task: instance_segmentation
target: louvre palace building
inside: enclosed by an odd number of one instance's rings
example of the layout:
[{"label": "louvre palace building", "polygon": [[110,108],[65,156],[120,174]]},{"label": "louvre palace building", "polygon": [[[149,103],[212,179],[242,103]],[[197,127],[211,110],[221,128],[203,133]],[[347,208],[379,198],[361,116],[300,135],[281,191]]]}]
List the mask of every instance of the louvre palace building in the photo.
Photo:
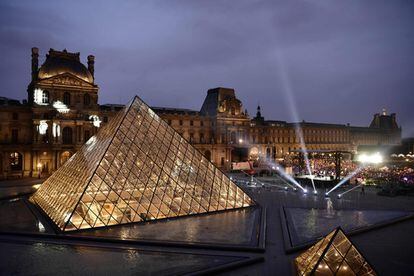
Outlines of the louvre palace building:
[{"label": "louvre palace building", "polygon": [[[96,134],[100,127],[110,121],[123,106],[111,104],[98,105],[99,88],[94,79],[94,67],[95,59],[93,55],[88,55],[85,66],[80,59],[80,53],[71,53],[65,50],[61,51],[50,49],[42,65],[39,66],[39,50],[32,47],[31,58],[31,81],[27,88],[28,98],[22,102],[0,96],[0,179],[22,177],[34,177],[47,176],[61,166],[91,137]],[[388,115],[385,111],[375,114],[370,125],[366,127],[360,127],[343,124],[312,123],[303,121],[299,123],[264,119],[258,106],[255,116],[250,116],[243,106],[234,89],[218,87],[208,90],[203,104],[199,110],[157,107],[151,107],[155,112],[218,167],[225,171],[231,169],[231,163],[262,158],[275,159],[282,159],[289,155],[297,153],[300,148],[300,140],[295,130],[300,125],[307,148],[311,150],[356,152],[359,146],[396,145],[401,144],[401,130],[396,121],[395,112]]]}]

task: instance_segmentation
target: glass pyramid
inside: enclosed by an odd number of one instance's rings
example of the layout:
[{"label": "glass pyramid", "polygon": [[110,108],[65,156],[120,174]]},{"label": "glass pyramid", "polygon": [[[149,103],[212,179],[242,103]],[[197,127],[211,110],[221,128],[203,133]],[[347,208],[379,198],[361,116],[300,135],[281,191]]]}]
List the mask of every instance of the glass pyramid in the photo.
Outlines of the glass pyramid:
[{"label": "glass pyramid", "polygon": [[80,150],[42,184],[40,188],[31,198],[50,218],[62,231],[67,231],[189,215],[246,207],[254,204],[251,198],[247,195],[234,183],[147,106],[140,98],[136,97],[94,136],[90,138]]},{"label": "glass pyramid", "polygon": [[362,255],[344,234],[339,226],[324,238],[299,256],[294,260],[296,271],[298,275],[377,275]]}]

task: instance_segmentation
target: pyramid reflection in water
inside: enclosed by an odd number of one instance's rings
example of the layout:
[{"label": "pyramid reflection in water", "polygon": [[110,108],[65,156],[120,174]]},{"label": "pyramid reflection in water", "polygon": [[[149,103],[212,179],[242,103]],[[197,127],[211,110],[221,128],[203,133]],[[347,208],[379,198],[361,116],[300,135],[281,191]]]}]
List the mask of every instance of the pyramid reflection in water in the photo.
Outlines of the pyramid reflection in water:
[{"label": "pyramid reflection in water", "polygon": [[166,218],[211,212],[250,206],[255,203],[234,183],[156,114],[140,98],[136,97],[121,111],[60,168],[52,176],[48,178],[31,198],[51,219],[62,231],[67,231]]},{"label": "pyramid reflection in water", "polygon": [[324,238],[299,256],[294,261],[298,275],[372,275],[370,276],[377,275],[362,255],[349,240],[342,231],[340,227],[338,227]]}]

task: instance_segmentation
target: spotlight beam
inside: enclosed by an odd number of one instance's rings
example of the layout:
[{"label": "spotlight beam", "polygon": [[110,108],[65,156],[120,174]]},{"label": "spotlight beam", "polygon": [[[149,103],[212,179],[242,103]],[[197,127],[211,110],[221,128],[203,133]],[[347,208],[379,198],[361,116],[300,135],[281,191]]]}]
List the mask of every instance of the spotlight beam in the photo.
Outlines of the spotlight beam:
[{"label": "spotlight beam", "polygon": [[359,167],[344,178],[336,185],[330,190],[325,194],[328,195],[333,191],[340,187],[341,186],[354,176],[361,171],[364,167]]},{"label": "spotlight beam", "polygon": [[363,185],[364,184],[360,184],[356,186],[351,188],[351,189],[348,190],[340,194],[341,196],[341,197],[347,193],[350,192],[355,189]]},{"label": "spotlight beam", "polygon": [[248,176],[255,180],[260,184],[264,186],[264,183],[262,182],[252,175],[249,174],[243,170],[240,171],[242,172]]},{"label": "spotlight beam", "polygon": [[[293,93],[293,90],[291,86],[291,83],[288,76],[287,71],[284,65],[283,57],[280,51],[276,51],[276,61],[279,68],[278,72],[280,76],[281,82],[283,87],[282,91],[284,92],[292,116],[295,122],[295,126],[296,134],[300,141],[301,150],[304,156],[305,161],[307,170],[309,175],[313,175],[311,170],[306,147],[303,136],[303,131],[299,124],[299,118]],[[315,186],[314,181],[311,177],[311,181],[313,188],[315,194],[316,190]]]},{"label": "spotlight beam", "polygon": [[283,167],[275,162],[265,159],[264,159],[269,166],[270,163],[270,167],[275,168],[281,175],[282,176],[288,181],[298,187],[303,191],[307,190],[301,186],[293,177],[286,173]]}]

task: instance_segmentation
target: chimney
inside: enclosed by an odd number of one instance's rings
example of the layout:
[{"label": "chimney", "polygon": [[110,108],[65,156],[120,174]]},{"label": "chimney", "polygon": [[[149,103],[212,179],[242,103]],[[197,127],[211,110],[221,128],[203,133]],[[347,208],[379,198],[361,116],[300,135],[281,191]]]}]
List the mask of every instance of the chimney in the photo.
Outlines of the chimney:
[{"label": "chimney", "polygon": [[88,69],[94,78],[94,67],[95,57],[93,55],[89,55],[87,58],[88,62]]},{"label": "chimney", "polygon": [[31,49],[32,55],[31,54],[32,60],[32,81],[36,80],[37,79],[38,67],[38,63],[39,49],[36,47],[34,47]]}]

